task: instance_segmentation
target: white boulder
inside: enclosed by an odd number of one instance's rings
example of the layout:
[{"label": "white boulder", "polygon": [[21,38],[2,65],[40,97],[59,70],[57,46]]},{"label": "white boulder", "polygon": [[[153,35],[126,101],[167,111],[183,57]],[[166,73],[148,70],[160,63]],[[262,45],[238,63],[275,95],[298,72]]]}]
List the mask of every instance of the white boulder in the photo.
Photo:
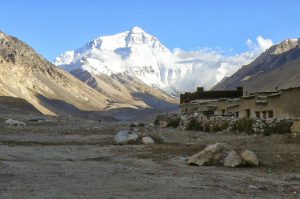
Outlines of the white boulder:
[{"label": "white boulder", "polygon": [[136,133],[132,133],[126,130],[120,130],[122,131],[118,131],[114,138],[114,143],[119,145],[128,144],[134,144],[136,143],[138,139],[138,135]]},{"label": "white boulder", "polygon": [[243,161],[239,154],[235,151],[231,151],[226,157],[224,160],[224,166],[229,167],[235,167],[239,166],[243,164]]},{"label": "white boulder", "polygon": [[228,155],[231,150],[232,152],[232,147],[229,145],[225,143],[215,143],[217,144],[210,145],[200,152],[192,156],[188,159],[188,164],[192,164],[202,166],[219,165],[221,164],[222,165],[224,161],[224,158]]},{"label": "white boulder", "polygon": [[153,139],[151,137],[147,136],[142,138],[142,143],[146,145],[153,144],[155,143]]},{"label": "white boulder", "polygon": [[241,157],[243,161],[244,161],[246,165],[253,166],[258,166],[259,164],[259,160],[256,154],[252,151],[248,150],[244,150],[241,154]]}]

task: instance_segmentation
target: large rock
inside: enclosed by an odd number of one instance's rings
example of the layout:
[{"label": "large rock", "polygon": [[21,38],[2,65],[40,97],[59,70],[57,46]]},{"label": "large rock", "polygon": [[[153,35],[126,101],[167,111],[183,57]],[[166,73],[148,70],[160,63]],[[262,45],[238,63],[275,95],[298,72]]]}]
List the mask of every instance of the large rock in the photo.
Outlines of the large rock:
[{"label": "large rock", "polygon": [[23,127],[26,126],[26,123],[21,121],[10,119],[6,120],[4,123],[4,125],[11,126]]},{"label": "large rock", "polygon": [[233,151],[229,153],[224,160],[224,166],[229,167],[235,167],[239,166],[243,164],[243,161],[241,157],[236,151]]},{"label": "large rock", "polygon": [[147,136],[153,139],[155,143],[162,144],[160,143],[164,143],[164,139],[160,134],[153,132],[152,133],[148,133],[143,136],[146,137]]},{"label": "large rock", "polygon": [[136,133],[132,133],[126,130],[120,130],[122,131],[118,131],[114,138],[114,143],[119,145],[128,144],[134,144],[136,143],[138,139],[138,135]]},{"label": "large rock", "polygon": [[258,166],[259,164],[259,160],[255,153],[252,151],[248,150],[244,150],[241,154],[241,157],[243,161],[244,161],[246,165],[251,166]]},{"label": "large rock", "polygon": [[137,121],[133,122],[130,126],[131,127],[143,127],[146,125],[144,123],[138,122]]},{"label": "large rock", "polygon": [[153,139],[151,137],[147,136],[142,138],[142,143],[146,145],[153,144],[155,143]]},{"label": "large rock", "polygon": [[219,165],[223,165],[224,161],[224,158],[228,155],[231,150],[232,152],[232,147],[229,145],[225,143],[215,143],[217,144],[210,145],[207,147],[202,151],[192,156],[188,159],[188,164],[192,164],[202,166]]}]

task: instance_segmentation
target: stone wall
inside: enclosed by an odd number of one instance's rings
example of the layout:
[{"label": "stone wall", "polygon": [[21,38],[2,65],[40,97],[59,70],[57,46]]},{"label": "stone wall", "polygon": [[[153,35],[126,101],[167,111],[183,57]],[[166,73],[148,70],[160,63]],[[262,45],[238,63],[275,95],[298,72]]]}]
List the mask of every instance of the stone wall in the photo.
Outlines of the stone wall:
[{"label": "stone wall", "polygon": [[187,103],[188,103],[194,100],[204,100],[211,99],[230,98],[238,98],[242,96],[243,96],[243,89],[242,87],[238,87],[237,90],[233,90],[217,91],[204,91],[203,87],[198,87],[196,92],[190,93],[192,92],[186,92],[185,94],[181,94],[180,97],[180,104]]},{"label": "stone wall", "polygon": [[213,112],[214,115],[232,115],[241,118],[256,118],[265,119],[280,118],[278,119],[287,118],[295,118],[300,117],[300,87],[298,88],[293,88],[277,91],[276,92],[251,94],[250,96],[245,96],[233,99],[227,98],[218,99],[210,100],[194,100],[187,103],[181,103],[181,114],[194,114],[194,112],[202,113],[204,114]]}]

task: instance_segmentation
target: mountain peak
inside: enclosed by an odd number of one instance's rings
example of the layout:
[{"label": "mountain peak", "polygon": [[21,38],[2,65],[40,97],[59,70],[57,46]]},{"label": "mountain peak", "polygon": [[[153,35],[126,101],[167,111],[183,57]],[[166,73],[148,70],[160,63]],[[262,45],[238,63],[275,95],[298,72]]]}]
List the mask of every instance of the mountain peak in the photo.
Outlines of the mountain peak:
[{"label": "mountain peak", "polygon": [[5,39],[6,38],[6,34],[0,30],[0,39]]},{"label": "mountain peak", "polygon": [[283,53],[288,51],[300,45],[300,39],[295,38],[293,39],[288,39],[284,40],[280,43],[271,47],[270,50],[271,50],[271,54],[275,54],[275,55]]},{"label": "mountain peak", "polygon": [[137,33],[135,34],[144,33],[146,32],[141,28],[137,26],[135,26],[129,31],[132,33]]},{"label": "mountain peak", "polygon": [[173,55],[170,50],[166,47],[155,37],[142,30],[140,27],[135,26],[131,30],[112,35],[99,37],[96,39],[91,41],[84,46],[75,50],[66,52],[56,58],[54,63],[59,66],[68,71],[79,69],[97,74],[104,74],[109,75],[119,73],[127,73],[141,80],[148,85],[161,88],[168,86],[176,80],[176,78],[182,76],[180,67],[174,67],[173,62]]}]

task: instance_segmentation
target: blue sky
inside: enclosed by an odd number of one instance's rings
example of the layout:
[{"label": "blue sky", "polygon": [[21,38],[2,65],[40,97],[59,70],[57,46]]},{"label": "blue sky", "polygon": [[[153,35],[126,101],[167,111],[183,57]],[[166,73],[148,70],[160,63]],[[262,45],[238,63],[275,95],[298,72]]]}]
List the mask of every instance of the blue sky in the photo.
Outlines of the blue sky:
[{"label": "blue sky", "polygon": [[90,40],[102,35],[111,35],[127,30],[134,26],[139,26],[147,32],[156,36],[170,49],[179,48],[186,50],[193,50],[206,47],[213,48],[219,48],[228,53],[240,53],[248,50],[246,43],[247,38],[254,40],[260,35],[266,38],[270,38],[275,43],[287,38],[293,38],[300,37],[299,15],[300,11],[300,1],[294,0],[213,0],[206,1],[194,0],[100,0],[20,0],[0,0],[0,30],[17,37],[30,45],[51,61],[57,56],[65,51],[80,47]]}]

